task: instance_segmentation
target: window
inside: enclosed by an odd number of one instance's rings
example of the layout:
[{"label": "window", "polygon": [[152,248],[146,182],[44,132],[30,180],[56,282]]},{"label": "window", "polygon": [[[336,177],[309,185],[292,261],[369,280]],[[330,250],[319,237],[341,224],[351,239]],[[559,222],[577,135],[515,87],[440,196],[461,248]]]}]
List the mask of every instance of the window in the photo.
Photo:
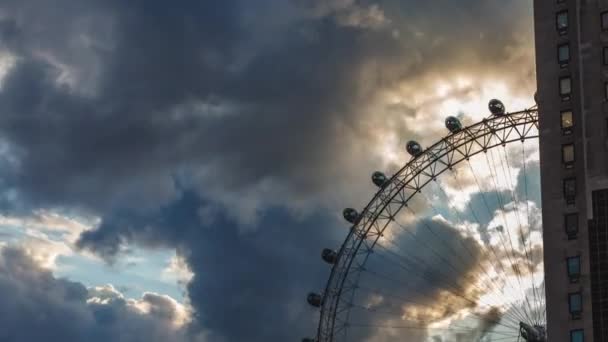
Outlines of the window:
[{"label": "window", "polygon": [[608,65],[608,47],[603,47],[603,63],[604,65]]},{"label": "window", "polygon": [[580,292],[575,292],[577,293],[570,293],[568,298],[569,304],[569,309],[572,319],[580,319],[582,311],[582,296]]},{"label": "window", "polygon": [[562,145],[562,161],[564,164],[566,168],[571,168],[574,166],[575,156],[574,144],[564,144],[566,145]]},{"label": "window", "polygon": [[563,186],[564,196],[567,204],[573,204],[575,203],[576,191],[576,182],[575,178],[568,178],[563,181]]},{"label": "window", "polygon": [[573,121],[573,114],[571,110],[567,110],[569,111],[562,111],[561,114],[561,125],[562,131],[564,135],[567,135],[572,133]]},{"label": "window", "polygon": [[[560,35],[563,35],[567,33],[568,25],[568,12],[566,11],[561,11],[556,14],[556,26],[557,30]],[[608,20],[608,16],[606,19]],[[604,16],[601,17],[604,18]]]},{"label": "window", "polygon": [[569,45],[570,44],[563,44],[558,46],[558,62],[561,67],[566,67],[570,60]]},{"label": "window", "polygon": [[560,95],[564,101],[569,100],[570,98],[572,87],[571,82],[571,78],[569,77],[563,77],[559,79],[559,89]]},{"label": "window", "polygon": [[570,213],[572,214],[566,214],[565,217],[565,230],[569,240],[573,240],[577,238],[578,232],[578,214],[574,213]]},{"label": "window", "polygon": [[608,82],[606,82],[604,83],[605,89],[605,99],[608,100]]},{"label": "window", "polygon": [[584,334],[582,329],[577,329],[579,330],[572,330],[570,333],[570,342],[584,342]]},{"label": "window", "polygon": [[567,268],[568,276],[570,280],[571,283],[575,283],[578,282],[580,275],[581,269],[580,260],[580,256],[574,256],[576,257],[571,257],[567,258]]},{"label": "window", "polygon": [[608,11],[606,11],[601,13],[601,24],[602,30],[608,30]]}]

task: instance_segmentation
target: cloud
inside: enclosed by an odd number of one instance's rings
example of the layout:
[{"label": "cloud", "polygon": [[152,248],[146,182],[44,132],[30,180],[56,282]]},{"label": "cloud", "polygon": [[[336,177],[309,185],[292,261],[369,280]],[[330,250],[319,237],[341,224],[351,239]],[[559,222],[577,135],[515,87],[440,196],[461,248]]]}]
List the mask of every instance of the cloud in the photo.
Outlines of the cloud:
[{"label": "cloud", "polygon": [[[0,131],[3,147],[0,151],[0,209],[13,213],[66,208],[101,219],[94,229],[82,233],[77,245],[110,259],[118,257],[131,245],[175,248],[195,274],[187,288],[196,316],[193,324],[211,330],[215,340],[285,340],[314,331],[315,317],[303,305],[302,294],[322,286],[327,275],[316,253],[325,245],[337,247],[346,232],[336,220],[341,206],[363,207],[374,190],[368,176],[378,168],[393,173],[406,159],[402,144],[411,137],[426,145],[445,134],[442,117],[462,110],[471,121],[483,115],[489,96],[508,96],[517,107],[533,94],[534,84],[531,7],[520,2],[488,1],[362,1],[346,0],[314,1],[306,8],[301,2],[270,0],[185,1],[174,7],[162,1],[56,1],[52,5],[33,0],[7,0],[0,5],[0,51],[15,58],[2,77]],[[97,313],[98,319],[113,321],[114,314]],[[146,322],[131,327],[147,330]]]},{"label": "cloud", "polygon": [[0,287],[3,292],[12,294],[2,297],[0,308],[0,322],[4,328],[0,334],[2,341],[35,341],[48,339],[66,341],[106,341],[110,340],[141,341],[205,341],[200,337],[191,337],[181,328],[188,317],[187,310],[180,304],[166,296],[151,293],[147,293],[139,300],[126,299],[110,285],[88,289],[76,282],[55,278],[50,271],[40,267],[24,250],[12,247],[3,247],[0,251]]},{"label": "cloud", "polygon": [[182,256],[178,255],[174,255],[167,266],[162,272],[162,277],[170,281],[173,281],[179,284],[183,285],[187,285],[191,280],[194,275],[190,269],[186,261]]},{"label": "cloud", "polygon": [[385,16],[384,12],[378,4],[362,5],[360,1],[352,0],[327,0],[303,1],[299,0],[295,3],[307,10],[309,14],[316,18],[327,17],[331,17],[338,25],[346,27],[352,27],[364,29],[376,29],[385,28],[390,24],[390,20]]},{"label": "cloud", "polygon": [[[86,6],[65,6],[77,22],[61,20],[62,11],[23,11],[31,2],[9,2],[4,5],[8,50],[19,59],[6,78],[0,102],[5,110],[0,128],[21,163],[15,175],[8,180],[31,206],[65,205],[105,211],[116,208],[154,209],[178,198],[175,177],[183,173],[194,175],[200,194],[224,207],[238,205],[252,209],[256,216],[269,206],[281,203],[331,204],[332,193],[362,197],[350,184],[367,182],[369,172],[383,164],[384,151],[378,149],[387,134],[396,133],[402,139],[423,133],[422,118],[431,115],[441,127],[441,115],[433,106],[421,107],[421,102],[439,100],[431,95],[439,82],[444,82],[460,73],[492,77],[512,61],[512,55],[532,48],[521,40],[520,26],[506,22],[525,12],[525,7],[493,2],[458,7],[452,16],[437,19],[437,29],[402,11],[398,2],[368,5],[378,13],[391,9],[395,27],[416,25],[428,35],[454,34],[459,39],[442,40],[436,47],[404,29],[399,39],[386,32],[365,33],[289,14],[290,21],[274,22],[274,44],[252,47],[243,40],[258,38],[255,28],[248,33],[238,14],[251,6],[235,0],[207,6],[192,1],[167,13],[162,2],[146,2],[146,12],[136,5],[90,1]],[[354,12],[367,7],[352,1],[318,2],[322,12]],[[498,17],[482,28],[467,21],[482,9]],[[92,74],[71,79],[72,87],[60,82],[63,66]],[[410,111],[389,111],[395,104],[391,97]],[[72,89],[84,89],[94,83],[92,94],[80,94]],[[486,30],[483,42],[471,38]],[[298,13],[298,7],[288,7],[285,13]],[[432,18],[439,14],[422,5]],[[503,74],[502,82],[518,82]],[[189,20],[194,13],[207,19]],[[252,214],[243,209],[247,222]],[[443,3],[443,8],[453,8],[454,4]],[[253,15],[268,16],[252,10]],[[475,87],[469,94],[480,93]]]},{"label": "cloud", "polygon": [[[80,217],[72,216],[68,213],[53,212],[48,210],[37,210],[32,213],[24,216],[24,213],[17,212],[16,215],[0,215],[0,227],[10,232],[6,240],[12,244],[17,244],[29,254],[39,264],[47,268],[56,268],[56,261],[59,256],[64,256],[73,255],[75,247],[74,244],[78,239],[81,233],[94,227],[96,223],[96,219],[87,219]],[[89,254],[89,257],[96,257]]]}]

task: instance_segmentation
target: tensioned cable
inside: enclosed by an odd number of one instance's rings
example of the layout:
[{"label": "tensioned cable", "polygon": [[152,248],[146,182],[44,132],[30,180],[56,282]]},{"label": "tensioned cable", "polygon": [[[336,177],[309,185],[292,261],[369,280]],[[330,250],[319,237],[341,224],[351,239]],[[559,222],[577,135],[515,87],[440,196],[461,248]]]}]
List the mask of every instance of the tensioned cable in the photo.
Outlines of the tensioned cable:
[{"label": "tensioned cable", "polygon": [[[383,310],[383,308],[369,307],[362,305],[357,304],[353,304],[353,308],[371,313],[385,314],[390,315],[400,315],[404,312],[397,310]],[[409,323],[424,324],[426,329],[437,329],[435,328],[429,328],[428,325],[437,323],[437,321],[433,321],[412,319],[403,320]],[[452,323],[449,327],[444,329],[454,329],[453,328],[479,331],[479,329],[475,328],[459,326]],[[493,323],[499,323],[488,319],[484,322]],[[513,329],[513,326],[507,326],[508,328]],[[486,332],[490,330],[484,330],[480,332]],[[443,329],[445,328],[438,328]]]},{"label": "tensioned cable", "polygon": [[[478,299],[473,299],[469,298],[464,294],[466,293],[465,289],[459,287],[457,283],[446,282],[446,284],[458,291],[455,292],[449,289],[446,289],[447,291],[464,300],[473,303],[482,304],[489,308],[496,308],[497,305],[484,302]],[[423,273],[417,274],[419,273],[414,273],[414,276],[418,277],[425,280],[432,282],[437,280],[432,278],[432,273],[431,275]],[[389,259],[389,261],[394,263],[402,268],[407,271],[407,266],[406,266],[395,261]],[[367,273],[377,276],[381,276],[381,274],[377,272],[366,270]],[[521,318],[513,313],[512,315],[517,321],[521,321]],[[397,252],[389,251],[398,257],[399,255]],[[388,257],[378,254],[381,257],[386,260]],[[380,245],[381,248],[386,249],[386,247]],[[395,282],[394,278],[390,278]],[[398,282],[405,284],[405,282]]]},{"label": "tensioned cable", "polygon": [[[478,286],[477,283],[478,281],[479,283],[479,279],[476,279],[476,282],[473,283],[474,286],[483,293],[488,293],[487,289],[483,289]],[[430,231],[432,231],[426,220],[421,220],[422,224]],[[455,270],[456,270],[456,274],[460,274],[459,273],[448,260],[442,257],[441,259],[444,261],[448,262],[449,265]],[[410,207],[406,206],[407,209],[411,211],[414,216],[417,217],[417,213]],[[403,230],[408,231],[404,226],[402,226],[399,222],[395,221]],[[439,254],[433,249],[432,249],[435,254]],[[436,234],[433,235],[437,236]]]},{"label": "tensioned cable", "polygon": [[[456,214],[458,218],[460,225],[465,227],[466,231],[470,234],[470,225],[465,222],[459,212],[452,207],[454,207],[449,197],[445,196],[448,202],[448,206],[449,210]],[[488,279],[493,285],[493,290],[500,291],[502,288],[488,272],[483,262],[481,265],[482,269]],[[441,215],[433,203],[426,195],[423,191],[421,194],[425,197],[426,202],[430,205],[433,211],[437,216],[441,216]],[[468,247],[461,239],[459,239],[460,245],[465,248],[469,255],[474,259],[476,258]],[[487,251],[482,244],[477,244],[482,250],[485,254]],[[497,272],[496,274],[500,279],[500,276]],[[437,184],[437,182],[434,183]]]},{"label": "tensioned cable", "polygon": [[[503,219],[504,225],[504,229],[507,233],[511,247],[511,256],[508,252],[508,249],[505,245],[503,237],[504,234],[498,234],[505,250],[505,252],[517,278],[520,288],[523,293],[523,297],[525,302],[523,309],[525,313],[526,311],[530,312],[533,311],[529,302],[528,298],[525,294],[525,290],[522,284],[519,268],[516,266],[511,258],[512,255],[515,259],[514,250],[510,233],[508,222],[506,218],[505,212],[505,208],[503,202],[501,193],[500,193],[497,181],[497,175],[496,164],[493,156],[492,149],[489,149],[489,153],[492,160],[492,164],[488,158],[488,154],[486,151],[485,155],[487,162],[490,167],[490,172],[495,189],[495,194],[497,198],[501,209],[500,212]],[[530,322],[534,321],[530,318],[530,314],[527,314],[528,318]],[[526,309],[525,305],[529,308]]]},{"label": "tensioned cable", "polygon": [[[400,301],[399,303],[408,303],[421,306],[428,306],[428,303],[423,303],[419,302],[409,299],[387,292],[361,286],[359,289],[371,294],[376,294],[385,297],[396,299]],[[503,326],[510,329],[519,327],[519,321],[512,318],[501,324],[503,316],[498,320],[493,320],[479,314],[473,311],[468,314],[479,318],[479,320],[488,322]],[[412,289],[412,292],[416,293],[431,300],[435,300],[435,298],[428,294],[416,289]],[[504,324],[509,323],[511,324]]]},{"label": "tensioned cable", "polygon": [[[353,323],[348,325],[349,327],[370,328],[382,329],[409,330],[428,330],[427,328],[419,327],[406,326],[388,325],[364,324],[360,323]],[[472,329],[468,330],[460,330],[460,331],[452,329],[446,328],[444,329],[440,328],[436,328],[432,330],[439,331],[458,332],[465,333],[476,332],[480,331]],[[506,336],[510,338],[515,338],[519,335],[507,335],[506,333],[502,336]]]},{"label": "tensioned cable", "polygon": [[[463,299],[468,302],[477,305],[482,304],[489,308],[496,308],[496,305],[483,302],[482,300],[469,298],[464,294],[466,293],[465,289],[461,288],[457,285],[455,286],[451,283],[447,282],[446,284],[453,288],[457,290],[457,293],[447,288],[446,290],[456,296]],[[382,274],[378,272],[372,271],[366,269],[365,272],[395,283],[403,285],[407,283],[402,281]],[[422,279],[432,282],[436,280],[429,277],[423,273],[420,274],[414,273],[414,275]],[[403,268],[407,271],[407,266],[393,260],[388,260]],[[380,254],[376,254],[384,259],[388,259],[389,258]],[[396,252],[390,251],[396,255],[400,255]],[[514,317],[521,321],[521,318],[514,316]],[[381,248],[386,249],[386,247],[379,245]]]},{"label": "tensioned cable", "polygon": [[[518,197],[515,193],[515,188],[512,182],[512,175],[510,163],[507,152],[503,146],[503,152],[504,158],[506,162],[508,173],[507,178],[508,180],[512,198],[516,204],[516,208],[515,212],[520,228],[520,232],[522,235],[522,244],[524,248],[525,255],[528,262],[528,267],[530,274],[530,281],[532,285],[533,294],[534,300],[536,306],[533,315],[535,315],[536,322],[539,326],[540,322],[539,312],[540,308],[539,302],[537,296],[536,283],[534,277],[533,261],[530,255],[531,251],[531,245],[530,248],[530,254],[523,236],[523,227],[521,223],[519,213],[519,209],[520,205]],[[528,219],[528,242],[530,242],[530,227],[529,216]],[[501,163],[504,172],[504,165],[501,157]],[[523,161],[525,164],[525,159]],[[526,200],[527,203],[527,197]]]},{"label": "tensioned cable", "polygon": [[498,341],[512,340],[515,339],[516,336],[518,341],[519,339],[519,335],[520,337],[519,333],[518,335],[510,337],[493,338],[490,340],[491,342]]},{"label": "tensioned cable", "polygon": [[[497,152],[500,163],[503,173],[507,179],[512,201],[510,202],[515,204],[515,214],[518,224],[520,232],[523,232],[523,230],[519,214],[519,203],[514,193],[513,186],[511,178],[512,176],[508,159],[508,157],[506,157],[509,168],[509,173],[508,175],[500,152]],[[531,280],[534,281],[534,273],[532,267],[532,262],[529,256],[525,242],[526,241],[522,241],[522,245],[523,245],[530,275]],[[526,301],[530,309],[531,316],[534,318],[534,324],[540,324],[537,320],[538,316],[538,311],[530,302],[528,296],[525,296]],[[513,246],[510,230],[506,229],[512,249],[512,254],[515,258],[515,252],[516,250]],[[496,168],[496,164],[493,151],[490,151],[490,156],[494,164],[496,175],[498,175]],[[534,303],[537,303],[536,298],[536,288],[534,283],[531,283],[533,291]],[[517,271],[519,272],[519,264]],[[504,154],[507,153],[503,150]]]},{"label": "tensioned cable", "polygon": [[[498,257],[494,249],[490,243],[490,249],[494,257],[495,261],[497,261],[500,267],[505,274],[507,273],[503,266],[501,261]],[[474,218],[481,227],[481,222],[478,217],[471,205],[470,201],[468,201],[467,206],[471,212]],[[449,195],[445,191],[440,185],[438,187],[447,201],[449,205],[455,207],[451,202]],[[465,193],[457,177],[452,173],[453,176],[456,180],[456,184],[460,193]],[[509,289],[510,285],[513,285],[507,276],[504,279],[505,284],[508,284],[507,289]],[[492,214],[488,206],[488,215],[491,220]],[[484,248],[487,254],[488,248],[482,245],[482,248]],[[483,189],[479,188],[481,194],[483,194],[482,190]],[[460,214],[456,211],[457,214],[460,218]],[[515,298],[518,296],[511,294]],[[494,262],[492,266],[496,267]],[[497,275],[500,276],[498,272],[497,271]],[[525,322],[525,319],[521,320]]]},{"label": "tensioned cable", "polygon": [[[493,219],[492,211],[489,206],[489,205],[485,196],[485,190],[483,190],[470,162],[471,161],[467,161],[469,167],[474,178],[476,184],[480,193],[484,204],[488,213],[489,220]],[[502,270],[505,274],[507,273],[501,261],[496,254],[493,247],[491,243],[489,243],[490,248],[499,264]],[[470,205],[469,208],[475,217],[477,217],[474,211]],[[507,276],[509,286],[514,285]],[[513,306],[514,310],[520,311],[517,306]],[[526,292],[523,292],[524,297]],[[519,296],[514,296],[515,299]],[[526,319],[521,320],[526,322]],[[475,219],[478,220],[478,218]],[[504,247],[504,241],[503,244]]]},{"label": "tensioned cable", "polygon": [[[506,270],[505,270],[503,265],[491,244],[490,245],[490,250],[491,250],[495,260],[496,260],[504,273],[507,274]],[[470,201],[468,201],[467,206],[471,212],[477,222],[481,225],[481,222],[478,217],[471,205]],[[465,193],[457,177],[453,173],[453,175],[456,180],[456,184],[460,193]],[[450,198],[443,188],[439,186],[438,188],[442,191],[443,194],[446,199],[452,206]],[[479,192],[483,195],[483,190],[482,190],[470,165],[470,162],[468,162],[470,166],[479,188]],[[512,284],[508,277],[505,277],[505,284],[508,284],[507,290]],[[492,213],[488,206],[486,201],[486,208],[488,209],[488,213],[490,220],[492,217]],[[525,317],[529,316],[524,312],[523,315]],[[529,319],[522,319],[522,321],[530,320]],[[514,296],[515,299],[519,296]],[[518,311],[520,310],[516,307],[515,307]],[[484,199],[485,202],[485,196]],[[504,242],[503,245],[504,248]]]},{"label": "tensioned cable", "polygon": [[[524,185],[524,189],[526,200],[526,210],[528,218],[528,222],[531,222],[530,217],[529,200],[528,189],[527,168],[527,164],[525,154],[525,140],[522,144],[522,157],[523,165]],[[545,297],[545,293],[544,272],[543,273],[542,289],[541,287],[538,291],[542,290],[542,294],[539,292],[539,297],[540,305],[543,306],[543,301]],[[541,323],[546,323],[546,302],[543,308],[539,307],[539,313],[541,316]],[[543,228],[541,224],[541,234]],[[544,315],[540,310],[544,310]],[[531,224],[530,229],[531,231]]]},{"label": "tensioned cable", "polygon": [[[454,266],[448,261],[435,250],[431,247],[429,246],[430,250],[431,248],[435,254],[447,264],[452,266],[451,267],[456,271]],[[417,236],[408,230],[404,227],[399,224],[399,222],[393,220],[393,222],[395,222],[397,224],[408,233],[412,234],[415,238],[419,238]],[[464,289],[458,289],[456,286],[455,288],[459,291],[465,292],[464,291]],[[483,290],[481,289],[475,284],[476,287],[481,291]],[[425,263],[422,261],[418,258],[417,258],[419,262]],[[395,263],[397,263],[395,261],[388,259],[391,261]],[[464,298],[472,302],[474,302],[467,298]],[[457,295],[457,293],[453,293],[456,295]],[[351,303],[352,305],[352,301],[351,299]],[[425,242],[424,242],[425,244],[427,243]],[[491,306],[494,307],[496,306]],[[346,334],[346,329],[345,332]]]}]

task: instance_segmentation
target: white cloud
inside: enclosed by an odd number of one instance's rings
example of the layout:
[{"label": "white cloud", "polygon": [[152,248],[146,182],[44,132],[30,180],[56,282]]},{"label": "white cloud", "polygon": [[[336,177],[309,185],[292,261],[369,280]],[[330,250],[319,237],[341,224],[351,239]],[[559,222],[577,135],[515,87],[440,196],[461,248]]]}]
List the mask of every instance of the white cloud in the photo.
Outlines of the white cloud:
[{"label": "white cloud", "polygon": [[12,294],[0,299],[0,324],[5,328],[0,336],[10,336],[9,341],[26,341],[42,340],[42,336],[51,336],[62,341],[143,341],[181,341],[200,342],[205,341],[204,335],[196,336],[188,336],[187,327],[192,318],[192,310],[187,306],[166,295],[148,292],[138,299],[127,298],[111,284],[86,288],[82,284],[55,277],[50,271],[40,267],[27,251],[14,247],[2,247],[0,251],[0,287]]},{"label": "white cloud", "polygon": [[16,57],[6,52],[0,51],[0,90],[1,92],[4,82],[4,80],[14,66],[17,60]]},{"label": "white cloud", "polygon": [[57,267],[56,263],[58,256],[69,256],[75,253],[74,243],[81,232],[92,228],[97,219],[87,219],[72,217],[47,210],[37,210],[29,216],[20,216],[0,215],[0,227],[10,227],[15,229],[19,234],[14,242],[18,244],[42,267],[55,269]]},{"label": "white cloud", "polygon": [[194,274],[190,269],[185,259],[177,254],[172,256],[166,268],[162,272],[162,278],[167,281],[176,282],[181,285],[185,285],[190,282]]},{"label": "white cloud", "polygon": [[384,12],[376,3],[367,7],[357,6],[351,6],[348,10],[337,13],[336,19],[337,23],[343,26],[357,27],[361,28],[378,29],[388,26],[390,24],[390,20],[385,16]]}]

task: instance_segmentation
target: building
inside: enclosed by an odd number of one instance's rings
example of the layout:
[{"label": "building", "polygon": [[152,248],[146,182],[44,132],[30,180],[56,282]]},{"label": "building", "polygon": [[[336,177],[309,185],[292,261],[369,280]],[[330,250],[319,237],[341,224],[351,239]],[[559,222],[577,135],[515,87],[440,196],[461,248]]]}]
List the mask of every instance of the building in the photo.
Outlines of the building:
[{"label": "building", "polygon": [[576,342],[585,341],[608,342],[608,0],[534,0],[536,55],[540,137],[541,180],[543,208],[545,277],[548,340],[552,342],[571,341]]}]

